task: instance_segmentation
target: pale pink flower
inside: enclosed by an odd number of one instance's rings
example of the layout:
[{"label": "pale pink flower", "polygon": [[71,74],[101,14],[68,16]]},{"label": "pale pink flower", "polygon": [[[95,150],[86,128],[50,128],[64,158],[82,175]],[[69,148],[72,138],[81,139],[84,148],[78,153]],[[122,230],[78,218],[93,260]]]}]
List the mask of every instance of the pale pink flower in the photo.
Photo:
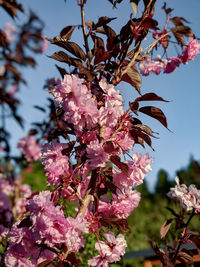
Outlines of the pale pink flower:
[{"label": "pale pink flower", "polygon": [[65,236],[67,232],[69,225],[60,206],[54,206],[54,204],[51,200],[51,192],[47,191],[43,191],[29,200],[27,206],[26,205],[27,210],[31,212],[30,219],[33,225],[32,230],[32,234],[34,233],[35,238],[37,243],[44,242],[47,246],[54,247],[56,245],[61,244],[65,242]]},{"label": "pale pink flower", "polygon": [[142,75],[146,76],[153,72],[157,75],[160,74],[161,70],[164,68],[165,64],[162,60],[158,59],[153,59],[149,56],[148,55],[145,59],[139,62],[139,68]]},{"label": "pale pink flower", "polygon": [[77,139],[79,139],[81,143],[83,143],[87,145],[90,144],[91,141],[96,141],[97,139],[97,134],[96,136],[97,132],[95,131],[87,131],[86,133],[82,133],[80,137]]},{"label": "pale pink flower", "polygon": [[66,219],[69,225],[68,226],[67,232],[65,235],[65,244],[68,248],[69,250],[73,252],[78,251],[82,246],[83,248],[85,244],[85,240],[81,233],[89,233],[89,226],[87,221],[83,219],[81,214],[80,214],[75,218],[69,217]]},{"label": "pale pink flower", "polygon": [[185,64],[187,64],[190,60],[194,60],[198,53],[199,55],[200,51],[200,43],[199,45],[198,40],[190,37],[189,40],[190,41],[186,43],[186,46],[184,46],[182,53],[180,57],[181,61]]},{"label": "pale pink flower", "polygon": [[36,240],[37,244],[44,243],[50,247],[60,246],[63,244],[67,245],[69,251],[77,251],[84,246],[85,242],[84,238],[80,233],[88,233],[88,223],[85,219],[84,221],[80,215],[75,218],[69,217],[65,218],[63,210],[60,206],[54,206],[54,204],[51,200],[51,192],[47,191],[42,191],[39,195],[35,196],[30,200],[27,205],[27,210],[31,212],[30,219],[32,222],[32,233]]},{"label": "pale pink flower", "polygon": [[92,141],[87,147],[86,149],[88,161],[88,167],[92,169],[94,169],[98,167],[105,167],[107,161],[109,157],[107,153],[106,154],[103,148],[101,143],[98,142],[100,141]]},{"label": "pale pink flower", "polygon": [[32,260],[30,260],[25,257],[19,255],[21,254],[17,254],[15,251],[11,250],[7,252],[6,255],[5,259],[5,263],[7,267],[16,267],[14,266],[23,267],[34,267],[37,266],[30,261]]},{"label": "pale pink flower", "polygon": [[102,267],[109,267],[109,263],[106,256],[99,255],[92,258],[93,259],[88,260],[88,264],[91,266]]},{"label": "pale pink flower", "polygon": [[15,206],[16,210],[16,214],[20,214],[26,211],[26,207],[25,209],[28,200],[27,200],[31,195],[32,193],[31,188],[30,186],[26,184],[22,184],[20,187],[20,196],[17,200]]},{"label": "pale pink flower", "polygon": [[10,180],[2,178],[0,178],[0,194],[2,194],[2,193],[8,196],[12,195],[14,191],[15,188],[13,182]]},{"label": "pale pink flower", "polygon": [[9,93],[10,97],[13,97],[16,92],[17,92],[19,88],[17,86],[13,86],[10,90]]},{"label": "pale pink flower", "polygon": [[59,143],[54,140],[54,141],[44,145],[42,152],[42,156],[41,157],[42,163],[46,172],[47,180],[47,184],[50,185],[52,184],[56,186],[60,183],[61,179],[61,177],[68,176],[70,175],[71,171],[71,167],[69,162],[69,158],[65,155],[61,154],[63,150],[68,147],[68,145],[63,143]]},{"label": "pale pink flower", "polygon": [[142,184],[146,174],[152,170],[150,164],[152,163],[153,159],[149,157],[148,153],[146,153],[143,157],[140,153],[136,153],[134,154],[133,155],[133,161],[125,161],[125,162],[128,166],[128,173],[126,174],[116,167],[113,167],[113,180],[115,184],[116,185],[120,188],[127,188],[135,186]]},{"label": "pale pink flower", "polygon": [[104,106],[102,106],[99,110],[99,117],[98,121],[101,126],[111,127],[112,128],[116,126],[118,122],[118,120],[124,113],[123,104],[123,100],[121,95],[120,92],[115,90],[113,85],[112,85],[108,83],[104,80],[101,80],[100,83],[99,83],[104,92],[104,102],[105,100]]},{"label": "pale pink flower", "polygon": [[14,41],[14,37],[13,34],[16,33],[16,28],[11,22],[7,22],[5,26],[4,32],[6,35],[7,42],[10,43],[13,41]]},{"label": "pale pink flower", "polygon": [[112,215],[114,215],[120,218],[125,218],[129,217],[131,213],[134,209],[138,207],[141,198],[140,193],[135,190],[130,189],[132,188],[128,188],[125,190],[117,190],[116,195],[112,193],[112,201],[110,202],[99,200],[99,204],[98,209],[99,214],[103,216]]},{"label": "pale pink flower", "polygon": [[41,47],[41,52],[43,53],[47,50],[48,46],[48,42],[46,38],[43,36],[42,37],[43,43]]},{"label": "pale pink flower", "polygon": [[137,191],[130,188],[122,191],[121,190],[117,190],[117,195],[115,195],[113,194],[112,206],[114,210],[114,213],[117,217],[122,218],[128,218],[133,210],[138,207],[141,198],[141,194]]},{"label": "pale pink flower", "polygon": [[18,148],[22,153],[25,157],[27,161],[31,162],[32,161],[38,160],[40,159],[41,151],[41,145],[37,143],[37,142],[34,137],[35,136],[28,136],[19,140],[18,144]]},{"label": "pale pink flower", "polygon": [[90,129],[96,126],[98,115],[97,103],[85,84],[86,82],[82,79],[81,79],[74,75],[69,75],[65,74],[63,81],[59,80],[56,85],[52,91],[56,102],[62,104],[63,108],[65,112],[63,119],[69,123],[73,124],[76,130],[82,131],[83,127]]},{"label": "pale pink flower", "polygon": [[124,151],[132,150],[133,148],[133,146],[135,142],[130,133],[126,131],[121,131],[117,133],[113,139],[113,144],[114,142],[115,147],[118,147]]},{"label": "pale pink flower", "polygon": [[196,214],[200,212],[200,190],[197,189],[195,185],[191,185],[188,187],[184,184],[180,184],[179,182],[179,178],[177,177],[176,176],[175,180],[177,184],[174,188],[170,188],[170,190],[167,195],[169,198],[174,199],[180,201],[180,205],[184,208],[186,208],[188,211],[194,209]]},{"label": "pale pink flower", "polygon": [[[116,262],[120,260],[121,256],[125,254],[125,250],[127,246],[127,244],[122,234],[120,234],[115,238],[114,233],[110,231],[103,234],[105,241],[100,241],[96,242],[95,247],[97,250],[99,254],[99,256],[97,256],[87,262],[92,266],[108,266],[108,263]],[[97,263],[96,264],[96,265],[93,264]]]},{"label": "pale pink flower", "polygon": [[34,51],[32,52],[39,53],[43,53],[47,50],[48,46],[48,42],[46,38],[42,35],[40,38],[41,39],[36,40],[38,41],[33,44],[35,45],[34,48],[32,50]]}]

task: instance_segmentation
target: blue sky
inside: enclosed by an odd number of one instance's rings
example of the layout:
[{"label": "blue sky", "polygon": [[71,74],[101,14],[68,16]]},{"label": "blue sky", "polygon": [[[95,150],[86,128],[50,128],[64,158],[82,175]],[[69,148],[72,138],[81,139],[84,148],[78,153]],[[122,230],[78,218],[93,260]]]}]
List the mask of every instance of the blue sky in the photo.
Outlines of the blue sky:
[{"label": "blue sky", "polygon": [[[153,139],[153,145],[155,152],[148,148],[144,149],[136,145],[134,151],[143,153],[148,152],[154,159],[152,166],[153,171],[146,177],[151,190],[155,182],[157,173],[159,169],[163,168],[167,170],[172,178],[174,177],[175,171],[187,164],[191,155],[198,160],[200,159],[200,121],[199,117],[200,111],[200,56],[197,56],[196,60],[187,65],[181,65],[173,74],[161,74],[157,76],[153,74],[147,77],[143,77],[142,86],[142,93],[153,92],[170,101],[169,103],[155,103],[155,105],[161,108],[167,117],[168,121],[168,126],[171,132],[166,129],[156,121],[153,120],[144,115],[140,117],[144,123],[150,126],[155,132],[159,132],[160,139]],[[24,132],[12,121],[7,122],[7,126],[12,134],[12,140],[13,152],[16,153],[16,143],[19,138],[25,135],[30,127],[30,122],[40,120],[43,114],[33,108],[33,105],[38,105],[45,106],[47,103],[46,98],[50,95],[42,89],[46,78],[56,77],[60,77],[55,66],[55,61],[46,57],[60,48],[49,45],[48,50],[42,55],[35,57],[39,65],[34,69],[28,69],[24,70],[24,74],[28,82],[28,86],[21,89],[17,96],[22,99],[23,104],[20,108],[20,113],[24,116],[26,123],[26,132]],[[76,0],[67,0],[66,3],[62,0],[36,0],[32,1],[24,0],[23,4],[26,10],[31,9],[45,22],[44,35],[48,37],[53,37],[59,34],[60,30],[66,26],[80,24],[79,8]],[[132,11],[128,0],[124,0],[117,10],[113,10],[110,4],[107,0],[88,0],[86,8],[86,20],[92,20],[96,21],[99,16],[118,17],[110,25],[118,32],[121,26],[127,22]],[[197,37],[200,37],[200,19],[199,15],[200,5],[200,0],[167,0],[167,5],[175,9],[173,13],[174,16],[182,16],[192,23],[190,25]],[[125,100],[125,106],[136,97],[138,96],[134,88],[125,83],[121,83],[118,87],[122,94]],[[163,22],[165,18],[164,12],[160,11],[164,1],[159,0],[156,10],[156,17]],[[75,31],[71,39],[81,45],[83,42],[80,29]],[[0,10],[0,26],[3,27],[6,21],[11,21],[4,11]],[[21,14],[17,20],[20,23],[27,19],[27,13]],[[175,55],[173,48],[169,52]]]}]

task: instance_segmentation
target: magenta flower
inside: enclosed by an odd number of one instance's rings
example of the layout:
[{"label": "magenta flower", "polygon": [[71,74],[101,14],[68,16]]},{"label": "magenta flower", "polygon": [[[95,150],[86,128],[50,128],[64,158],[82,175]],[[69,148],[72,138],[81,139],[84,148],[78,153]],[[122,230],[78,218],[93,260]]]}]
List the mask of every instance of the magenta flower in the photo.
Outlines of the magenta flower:
[{"label": "magenta flower", "polygon": [[68,147],[68,145],[63,143],[57,143],[56,141],[52,141],[51,143],[44,145],[41,158],[42,162],[43,165],[46,172],[47,180],[47,184],[50,185],[52,184],[56,186],[60,183],[61,179],[61,177],[68,176],[70,175],[71,171],[71,167],[69,162],[69,158],[65,155],[62,154],[62,150]]},{"label": "magenta flower", "polygon": [[170,73],[174,71],[182,62],[180,58],[181,57],[170,57],[172,58],[168,58],[163,62],[165,62],[164,69],[164,73]]},{"label": "magenta flower", "polygon": [[25,157],[27,161],[31,162],[32,161],[38,160],[40,159],[41,151],[41,145],[37,143],[37,142],[34,137],[35,136],[28,136],[19,140],[18,145],[19,150],[20,150]]}]

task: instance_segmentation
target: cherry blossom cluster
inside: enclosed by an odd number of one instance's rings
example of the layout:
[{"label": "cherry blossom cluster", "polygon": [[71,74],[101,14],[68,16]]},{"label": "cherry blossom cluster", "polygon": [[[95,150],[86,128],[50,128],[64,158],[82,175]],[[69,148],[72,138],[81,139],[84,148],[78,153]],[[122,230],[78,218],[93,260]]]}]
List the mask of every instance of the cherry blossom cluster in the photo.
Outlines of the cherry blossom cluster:
[{"label": "cherry blossom cluster", "polygon": [[[133,154],[132,159],[121,162],[120,155],[125,155],[133,148],[135,141],[131,134],[133,120],[129,111],[124,111],[122,95],[102,77],[98,82],[93,82],[91,89],[87,86],[86,81],[75,75],[66,74],[62,80],[55,80],[48,86],[55,99],[56,103],[60,105],[64,111],[61,120],[74,131],[73,141],[61,142],[56,139],[44,145],[41,154],[41,160],[47,176],[47,185],[52,185],[54,188],[53,192],[43,191],[26,201],[23,219],[14,224],[9,234],[9,248],[6,255],[6,266],[15,266],[23,263],[27,266],[35,266],[45,260],[59,259],[67,260],[67,255],[76,252],[85,245],[84,235],[94,233],[101,237],[102,241],[98,239],[95,245],[98,255],[88,261],[91,266],[106,266],[110,263],[118,261],[125,252],[126,242],[122,234],[114,235],[112,228],[108,231],[106,225],[114,221],[126,220],[131,213],[139,204],[141,197],[136,187],[143,183],[144,178],[151,169],[152,160],[146,153],[143,157],[140,153]],[[29,162],[40,158],[40,146],[31,135],[20,140],[18,147]],[[65,216],[69,213],[64,205],[59,202],[61,198],[78,204],[75,217]],[[60,249],[64,247],[65,253]]]},{"label": "cherry blossom cluster", "polygon": [[[14,218],[14,214],[15,216],[19,216],[21,214],[26,211],[25,206],[27,202],[27,199],[31,196],[32,192],[30,186],[26,184],[19,185],[19,188],[17,184],[19,180],[17,178],[14,184],[13,180],[9,177],[5,177],[7,178],[0,176],[0,242],[2,242],[3,238],[5,238],[9,232],[9,228],[12,224]],[[17,187],[19,189],[18,196],[17,198],[14,198],[16,191],[15,193]],[[14,202],[16,203],[11,203]],[[13,209],[14,206],[14,211]]]},{"label": "cherry blossom cluster", "polygon": [[189,211],[192,210],[196,211],[195,212],[195,213],[199,213],[200,211],[200,190],[197,189],[195,185],[191,184],[188,188],[185,184],[181,184],[179,183],[179,179],[177,176],[175,179],[177,185],[173,188],[170,188],[170,190],[167,196],[172,199],[177,200],[179,201],[181,206]]},{"label": "cherry blossom cluster", "polygon": [[28,162],[30,162],[35,161],[40,159],[41,149],[41,145],[37,143],[36,138],[35,140],[34,136],[27,136],[25,137],[20,139],[18,143],[18,148],[22,153]]},{"label": "cherry blossom cluster", "polygon": [[183,48],[182,53],[182,54],[176,57],[171,57],[164,59],[159,58],[153,59],[151,58],[153,57],[148,56],[143,60],[139,63],[139,68],[142,75],[146,76],[153,72],[154,73],[158,75],[163,70],[164,73],[170,73],[174,71],[181,63],[186,64],[188,64],[189,61],[194,60],[198,53],[200,53],[200,44],[199,44],[197,39],[191,38],[189,38],[189,42],[187,42]]}]

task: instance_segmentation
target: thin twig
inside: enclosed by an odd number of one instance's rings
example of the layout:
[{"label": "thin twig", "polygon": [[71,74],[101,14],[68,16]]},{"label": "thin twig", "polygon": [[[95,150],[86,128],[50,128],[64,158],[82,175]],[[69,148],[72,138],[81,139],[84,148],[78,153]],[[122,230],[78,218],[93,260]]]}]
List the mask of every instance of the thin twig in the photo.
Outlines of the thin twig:
[{"label": "thin twig", "polygon": [[181,247],[181,244],[182,246],[184,239],[185,235],[184,231],[185,233],[185,231],[187,228],[190,222],[194,215],[194,208],[188,220],[185,225],[183,233],[184,233],[183,235],[183,238],[180,240],[178,245],[174,256],[173,257],[173,261],[175,262],[179,251]]},{"label": "thin twig", "polygon": [[90,64],[90,51],[88,43],[88,39],[86,31],[85,17],[84,6],[84,0],[81,0],[81,4],[80,5],[81,9],[81,13],[82,27],[83,36],[85,45],[86,52],[89,62],[89,66]]}]

